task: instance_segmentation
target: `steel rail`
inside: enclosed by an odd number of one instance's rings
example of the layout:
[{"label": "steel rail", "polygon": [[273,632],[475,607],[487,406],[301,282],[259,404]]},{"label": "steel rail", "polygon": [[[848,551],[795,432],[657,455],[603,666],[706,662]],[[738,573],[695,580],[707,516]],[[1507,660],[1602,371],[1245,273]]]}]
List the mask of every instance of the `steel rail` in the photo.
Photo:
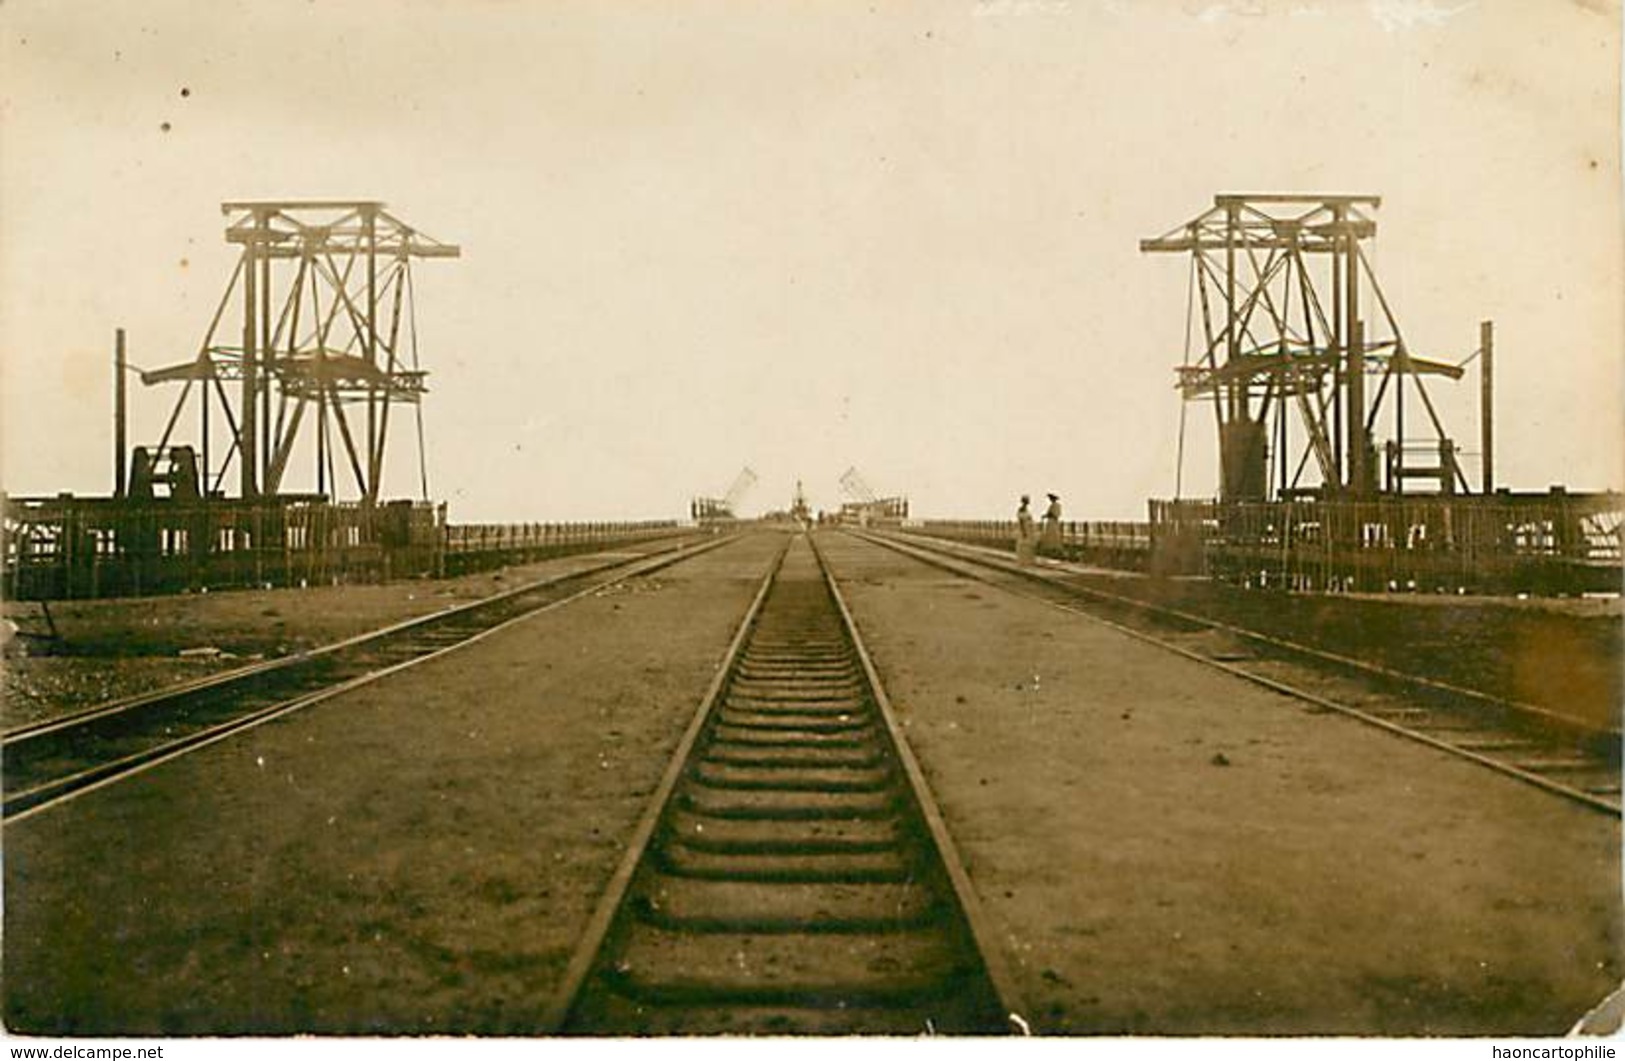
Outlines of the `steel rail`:
[{"label": "steel rail", "polygon": [[808,537],[851,642],[869,682],[877,710],[882,717],[932,841],[945,868],[979,954],[1011,1030],[1023,1035],[1031,1034],[1025,1003],[1004,959],[1004,955],[928,783],[898,721],[878,671],[828,561],[817,544],[816,535]]},{"label": "steel rail", "polygon": [[728,684],[789,549],[790,538],[775,555],[709,684],[634,830],[632,838],[593,913],[542,1018],[540,1034],[553,1035],[561,1030],[596,960],[615,917],[623,903],[638,866],[642,863],[666,808],[685,769],[693,749]]},{"label": "steel rail", "polygon": [[[778,868],[715,864],[691,871],[700,879],[756,882],[756,887],[792,889],[808,882],[904,881],[932,896],[929,921],[902,920],[901,906],[884,920],[927,930],[961,957],[953,976],[972,975],[956,996],[978,1012],[975,1027],[1029,1032],[1024,1006],[937,805],[880,683],[879,674],[814,535],[807,535],[813,582],[799,574],[795,586],[817,585],[829,633],[784,634],[812,614],[794,593],[779,604],[775,594],[795,537],[776,555],[655,787],[543,1013],[541,1034],[647,1027],[646,1021],[699,1021],[699,1026],[734,1030],[761,1006],[802,1009],[815,1024],[839,1013],[838,1026],[872,1028],[875,1020],[892,1021],[939,996],[897,969],[880,975],[884,987],[847,982],[734,980],[684,979],[683,965],[670,965],[650,978],[633,941],[651,939],[649,932],[688,933],[688,939],[726,931],[764,939],[799,933],[887,933],[862,915],[833,913],[809,897],[778,893],[788,907],[769,901],[774,914],[750,914],[728,907],[697,915],[693,908],[670,918],[654,882],[688,879],[671,845],[692,842],[669,831],[683,814],[695,814],[692,785],[724,785],[728,790],[827,795],[875,791],[866,783],[847,787],[836,779],[740,777],[728,782],[707,771],[733,758],[715,758],[719,746],[737,747],[737,736],[719,737],[719,731],[760,724],[772,732],[813,726],[808,714],[847,712],[836,704],[843,697],[859,697],[868,707],[830,717],[826,731],[867,729],[872,735],[859,739],[889,760],[885,819],[912,838],[848,847],[832,833],[820,841],[793,837],[794,830],[746,841],[739,858],[875,858],[839,851],[887,851],[901,844],[914,853],[904,876],[893,878],[877,867],[858,869],[804,862]],[[876,769],[870,765],[844,767],[809,750],[778,759],[785,773]],[[848,688],[826,647],[832,634],[845,644],[856,673]],[[670,1003],[679,1009],[668,1014],[618,1010],[617,997],[643,998],[655,1009]],[[823,663],[795,663],[781,654],[798,643]],[[731,711],[779,713],[773,722],[752,723],[728,716]],[[782,805],[761,820],[805,821],[800,810]],[[763,667],[802,677],[767,677]],[[951,975],[946,967],[928,966],[934,977]],[[854,819],[871,820],[872,812],[853,810]],[[691,952],[681,960],[706,963]],[[764,683],[785,682],[770,693]],[[753,688],[740,695],[740,682]],[[678,1024],[691,1035],[693,1024]]]},{"label": "steel rail", "polygon": [[[467,647],[519,623],[564,606],[626,580],[656,571],[720,547],[734,539],[728,535],[685,549],[681,547],[630,560],[619,561],[527,585],[521,589],[473,603],[475,607],[496,601],[629,565],[627,569],[557,599],[538,605],[450,643],[352,678],[341,680],[316,692],[301,694],[134,752],[16,792],[4,793],[4,822],[18,822],[83,795],[131,777],[169,761],[291,713],[321,703],[417,665]],[[362,644],[388,633],[392,635],[419,624],[422,620],[414,620],[332,645],[328,649]],[[130,707],[151,707],[162,703],[166,695],[145,696]],[[169,691],[167,699],[197,691],[197,685]],[[111,714],[100,710],[81,723],[100,721]],[[32,738],[59,733],[63,727],[52,727],[46,732],[29,734]],[[246,669],[232,674],[258,676],[259,669]],[[444,619],[450,611],[425,618]],[[454,611],[467,612],[474,606],[464,606]]]},{"label": "steel rail", "polygon": [[[586,577],[686,548],[687,538],[644,555],[618,555],[615,559],[571,572],[549,576],[429,614],[414,617],[290,655],[235,668],[154,691],[95,704],[82,710],[19,726],[0,734],[0,748],[107,716],[115,716],[147,704],[172,699],[178,695],[204,691],[309,662],[397,634],[442,623],[538,590],[543,590],[574,579]],[[708,539],[693,548],[696,552],[719,541]]]},{"label": "steel rail", "polygon": [[[1076,604],[1055,600],[986,578],[975,570],[978,565],[1015,576],[1028,574],[972,556],[894,540],[887,536],[847,532],[853,536],[957,575],[967,577],[1111,628],[1118,632],[1289,697],[1347,717],[1475,763],[1585,807],[1620,818],[1621,804],[1504,761],[1281,681],[1197,652],[1133,627],[1101,617]],[[1057,591],[1088,596],[1092,592],[1039,577],[1039,581]],[[1185,612],[1174,616],[1212,628],[1235,630]],[[1125,598],[1142,610],[1173,615],[1173,611]],[[1504,704],[1479,694],[1497,706],[1515,710],[1517,706]],[[1394,680],[1407,677],[1396,671],[1381,676]],[[1316,656],[1316,650],[1304,649],[1306,654]]]},{"label": "steel rail", "polygon": [[1511,700],[1450,683],[1385,667],[1378,664],[1236,626],[1179,609],[1072,583],[1062,583],[1045,572],[1065,573],[1065,569],[1044,569],[1024,568],[998,554],[981,554],[976,546],[937,539],[921,540],[921,536],[910,536],[910,544],[956,557],[1078,595],[1133,609],[1170,617],[1234,635],[1250,641],[1366,673],[1395,682],[1419,686],[1454,697],[1476,701],[1498,710],[1507,710],[1542,718],[1556,724],[1619,739],[1625,736],[1618,727],[1599,729],[1585,721],[1559,711],[1522,701]]}]

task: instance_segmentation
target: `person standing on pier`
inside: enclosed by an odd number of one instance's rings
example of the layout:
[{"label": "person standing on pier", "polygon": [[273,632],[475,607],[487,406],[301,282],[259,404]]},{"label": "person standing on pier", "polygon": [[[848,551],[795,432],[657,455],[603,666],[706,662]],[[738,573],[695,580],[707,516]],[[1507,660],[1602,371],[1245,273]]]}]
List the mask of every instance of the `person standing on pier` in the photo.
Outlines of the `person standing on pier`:
[{"label": "person standing on pier", "polygon": [[1015,544],[1018,561],[1024,565],[1033,563],[1035,547],[1034,521],[1029,507],[1030,497],[1024,493],[1021,497],[1016,517],[1017,534]]},{"label": "person standing on pier", "polygon": [[1058,495],[1054,493],[1047,493],[1049,503],[1043,515],[1043,523],[1040,550],[1045,556],[1058,556],[1060,552],[1060,527],[1062,510]]}]

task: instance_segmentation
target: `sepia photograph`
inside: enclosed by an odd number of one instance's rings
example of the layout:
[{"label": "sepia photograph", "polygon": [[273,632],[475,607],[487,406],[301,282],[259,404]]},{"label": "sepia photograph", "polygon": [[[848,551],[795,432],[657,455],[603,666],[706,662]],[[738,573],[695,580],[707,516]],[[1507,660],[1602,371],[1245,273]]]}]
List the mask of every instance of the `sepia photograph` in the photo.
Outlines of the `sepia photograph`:
[{"label": "sepia photograph", "polygon": [[1625,1014],[1621,761],[1625,660],[1625,255],[1620,0],[671,0],[0,0],[0,504],[3,508],[0,1021],[14,1057],[186,1060],[201,1050],[422,1050],[435,1057],[571,1050],[939,1049],[992,1037],[1109,1057],[1340,1047],[1500,1057],[1611,1058]]}]

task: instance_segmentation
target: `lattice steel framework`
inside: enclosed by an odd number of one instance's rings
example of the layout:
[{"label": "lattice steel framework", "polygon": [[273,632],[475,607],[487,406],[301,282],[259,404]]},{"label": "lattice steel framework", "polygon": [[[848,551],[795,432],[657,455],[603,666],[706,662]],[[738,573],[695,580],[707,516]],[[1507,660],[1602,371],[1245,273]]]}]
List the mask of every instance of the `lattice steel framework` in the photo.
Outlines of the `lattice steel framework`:
[{"label": "lattice steel framework", "polygon": [[851,501],[862,504],[871,503],[877,500],[877,495],[856,467],[852,465],[840,476],[839,483],[843,492]]},{"label": "lattice steel framework", "polygon": [[736,476],[725,495],[720,498],[703,496],[692,499],[690,507],[691,517],[699,521],[726,520],[736,519],[736,508],[759,478],[750,466],[744,466]]},{"label": "lattice steel framework", "polygon": [[847,499],[841,506],[841,515],[843,519],[867,523],[873,521],[905,519],[909,515],[909,504],[907,498],[902,496],[880,497],[857,468],[852,465],[839,478],[840,490]]},{"label": "lattice steel framework", "polygon": [[[1199,344],[1187,343],[1186,363],[1177,370],[1184,399],[1211,403],[1219,433],[1222,499],[1252,500],[1312,493],[1359,497],[1381,492],[1403,493],[1408,482],[1420,481],[1441,493],[1470,490],[1424,380],[1428,375],[1460,380],[1465,366],[1414,357],[1364,248],[1377,232],[1372,213],[1381,203],[1375,195],[1236,194],[1215,196],[1213,207],[1168,233],[1139,243],[1143,253],[1188,253],[1192,264],[1187,340],[1199,332]],[[1407,390],[1420,401],[1426,435],[1407,437]],[[1375,439],[1385,412],[1392,431],[1384,445],[1381,484]],[[1485,328],[1482,367],[1487,369],[1489,336]]]},{"label": "lattice steel framework", "polygon": [[[236,466],[240,496],[248,498],[281,494],[300,438],[313,436],[315,493],[339,495],[338,455],[345,459],[357,500],[378,501],[394,404],[415,406],[420,482],[428,498],[421,409],[425,375],[419,361],[411,264],[415,258],[458,258],[460,248],[429,238],[386,211],[381,201],[234,201],[222,204],[228,241],[243,251],[193,360],[141,374],[144,384],[184,383],[154,455],[165,455],[184,412],[196,399],[204,496],[223,494],[229,471]],[[222,418],[228,433],[223,447],[212,438]]]}]

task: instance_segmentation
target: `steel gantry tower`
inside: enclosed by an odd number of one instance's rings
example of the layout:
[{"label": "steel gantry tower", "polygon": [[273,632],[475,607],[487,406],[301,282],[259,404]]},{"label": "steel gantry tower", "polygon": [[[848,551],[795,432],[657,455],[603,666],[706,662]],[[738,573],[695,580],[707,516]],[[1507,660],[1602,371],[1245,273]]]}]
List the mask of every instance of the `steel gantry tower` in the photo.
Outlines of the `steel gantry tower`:
[{"label": "steel gantry tower", "polygon": [[[1407,482],[1420,481],[1441,494],[1469,488],[1424,381],[1428,375],[1460,379],[1464,367],[1412,355],[1364,247],[1375,235],[1376,195],[1231,194],[1215,196],[1213,207],[1160,237],[1140,241],[1143,253],[1188,253],[1191,261],[1191,292],[1186,335],[1200,334],[1199,346],[1188,345],[1178,382],[1185,400],[1210,402],[1218,425],[1221,469],[1220,496],[1227,500],[1258,500],[1307,493],[1360,497],[1383,491],[1403,493]],[[1420,402],[1425,433],[1412,439],[1407,434],[1407,390]],[[1379,455],[1375,441],[1386,412],[1392,430]],[[1481,348],[1481,372],[1489,366],[1487,326]]]},{"label": "steel gantry tower", "polygon": [[698,521],[732,520],[736,518],[736,508],[759,478],[748,465],[740,471],[723,497],[695,497],[690,504],[690,516]]},{"label": "steel gantry tower", "polygon": [[[411,265],[415,258],[458,258],[459,248],[427,237],[388,212],[380,201],[227,201],[226,239],[243,251],[193,360],[141,374],[144,384],[183,383],[159,443],[147,459],[163,461],[178,423],[195,395],[201,434],[200,469],[204,496],[223,493],[234,464],[240,497],[247,499],[280,494],[297,446],[307,436],[313,440],[315,493],[326,496],[341,493],[338,459],[342,455],[356,498],[370,505],[379,499],[393,405],[415,406],[420,478],[427,498],[421,410],[425,374],[419,361]],[[227,432],[223,442],[213,438],[222,418]]]}]

